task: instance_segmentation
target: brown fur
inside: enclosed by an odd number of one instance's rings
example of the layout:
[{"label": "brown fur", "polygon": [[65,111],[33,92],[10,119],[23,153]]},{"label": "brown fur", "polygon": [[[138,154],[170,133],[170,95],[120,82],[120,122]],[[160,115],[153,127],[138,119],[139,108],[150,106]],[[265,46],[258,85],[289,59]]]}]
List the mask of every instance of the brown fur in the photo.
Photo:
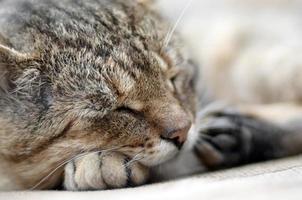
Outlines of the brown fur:
[{"label": "brown fur", "polygon": [[[119,147],[118,151],[132,158],[147,146],[149,150],[144,152],[144,158],[141,162],[146,165],[153,165],[166,160],[169,156],[161,156],[156,147],[162,143],[161,135],[166,131],[180,129],[192,122],[195,110],[194,81],[195,69],[182,49],[174,48],[176,44],[174,38],[166,48],[161,45],[170,27],[148,5],[133,1],[116,0],[108,2],[104,0],[53,1],[22,1],[17,4],[13,2],[0,1],[1,5],[19,10],[6,13],[0,25],[1,44],[0,49],[1,72],[5,75],[5,81],[1,82],[0,113],[0,148],[1,162],[6,163],[14,176],[9,177],[15,185],[12,189],[28,189],[34,186],[60,164],[82,152],[115,148]],[[40,184],[37,188],[51,188],[57,184],[63,171],[59,169],[50,179]],[[169,71],[178,69],[179,73],[168,77]],[[149,161],[150,155],[159,157],[158,161]],[[167,69],[162,69],[163,61],[168,65]],[[170,152],[177,152],[174,146]],[[171,88],[171,78],[175,85]],[[173,59],[176,54],[178,59]]]},{"label": "brown fur", "polygon": [[[198,70],[188,55],[193,53],[183,47],[183,42],[176,32],[164,47],[171,26],[154,9],[150,0],[0,0],[0,182],[0,190],[23,189],[48,189],[53,188],[63,181],[67,190],[83,190],[117,188],[142,184],[148,180],[148,168],[158,165],[174,157],[179,151],[183,142],[187,139],[193,142],[195,151],[206,166],[215,168],[243,164],[295,154],[301,152],[302,137],[296,121],[301,115],[299,82],[300,68],[297,64],[286,69],[278,60],[271,65],[266,65],[267,52],[259,55],[258,49],[247,48],[248,33],[234,27],[214,35],[206,49],[200,50],[204,65],[202,69],[202,84],[197,84]],[[209,91],[200,90],[202,97],[221,100],[234,104],[237,110],[235,112],[222,108],[207,112],[203,111],[195,126],[191,126],[195,120],[196,102],[196,85]],[[280,59],[290,60],[297,57],[296,51],[287,49]],[[161,171],[164,175],[176,177],[177,172],[171,169],[172,163],[167,163],[166,171]],[[257,76],[263,66],[268,66],[263,74]],[[203,107],[208,101],[199,101]],[[184,169],[186,165],[172,166]],[[186,174],[195,167],[185,169]],[[251,61],[257,61],[261,65],[256,65]],[[193,165],[185,159],[187,165]],[[294,86],[292,90],[285,89]]]}]

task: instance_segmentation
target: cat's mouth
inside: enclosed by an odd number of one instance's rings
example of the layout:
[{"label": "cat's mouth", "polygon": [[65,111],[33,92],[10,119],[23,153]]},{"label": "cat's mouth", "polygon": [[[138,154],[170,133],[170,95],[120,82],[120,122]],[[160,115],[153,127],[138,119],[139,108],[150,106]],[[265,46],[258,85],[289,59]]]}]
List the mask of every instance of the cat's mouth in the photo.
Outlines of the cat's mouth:
[{"label": "cat's mouth", "polygon": [[128,150],[130,149],[123,151],[126,155],[139,162],[146,166],[151,167],[161,164],[170,160],[177,156],[177,154],[181,152],[182,151],[190,150],[193,146],[196,136],[197,136],[194,125],[192,125],[188,131],[188,133],[185,142],[181,145],[176,142],[172,140],[168,140],[164,138],[156,139],[157,140],[152,140],[146,143],[143,148],[139,148]]},{"label": "cat's mouth", "polygon": [[153,166],[158,165],[167,161],[171,159],[176,156],[179,152],[180,151],[178,147],[169,141],[161,140],[158,145],[155,145],[150,152],[145,152],[145,156],[142,158],[140,162],[146,166],[150,166],[149,167]]}]

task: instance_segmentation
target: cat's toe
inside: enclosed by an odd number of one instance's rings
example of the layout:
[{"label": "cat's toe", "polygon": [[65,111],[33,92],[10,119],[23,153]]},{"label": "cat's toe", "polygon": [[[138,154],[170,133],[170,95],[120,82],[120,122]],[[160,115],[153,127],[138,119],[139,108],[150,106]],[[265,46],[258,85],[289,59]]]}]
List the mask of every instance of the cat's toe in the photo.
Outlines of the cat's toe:
[{"label": "cat's toe", "polygon": [[65,168],[65,172],[64,185],[65,189],[74,191],[85,190],[106,189],[108,185],[104,182],[102,173],[101,168],[101,158],[99,154],[95,153],[84,156],[84,157],[76,159],[68,163]]},{"label": "cat's toe", "polygon": [[149,175],[149,170],[138,162],[133,161],[125,156],[121,154],[115,153],[109,153],[111,154],[107,154],[102,157],[102,164],[101,168],[103,175],[104,180],[108,187],[111,188],[120,188],[128,186],[135,186],[140,185],[146,182]]},{"label": "cat's toe", "polygon": [[95,154],[90,154],[67,164],[65,168],[65,176],[64,185],[67,190],[100,190],[118,188],[123,188],[123,187],[140,185],[146,182],[149,174],[147,168],[137,162],[133,162],[125,156],[119,153],[109,153],[101,154],[93,153]]},{"label": "cat's toe", "polygon": [[211,168],[218,168],[232,166],[242,163],[249,153],[250,147],[249,149],[251,137],[249,130],[244,126],[243,127],[241,122],[244,117],[238,114],[225,112],[214,112],[209,114],[204,118],[202,119],[200,128],[199,129],[199,139],[195,147],[195,151],[201,159],[205,165]]}]

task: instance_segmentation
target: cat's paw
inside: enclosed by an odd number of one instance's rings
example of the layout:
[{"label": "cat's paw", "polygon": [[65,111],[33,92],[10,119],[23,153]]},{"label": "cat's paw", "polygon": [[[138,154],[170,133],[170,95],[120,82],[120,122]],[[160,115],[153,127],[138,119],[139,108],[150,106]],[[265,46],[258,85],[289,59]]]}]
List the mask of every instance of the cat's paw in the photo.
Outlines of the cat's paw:
[{"label": "cat's paw", "polygon": [[131,162],[127,157],[119,153],[111,152],[113,153],[105,153],[103,154],[93,153],[77,159],[67,164],[65,168],[65,176],[64,183],[65,189],[70,190],[76,191],[81,190],[100,190],[118,188],[141,185],[147,181],[149,174],[149,172],[147,168],[139,163],[135,162]]},{"label": "cat's paw", "polygon": [[207,167],[211,169],[215,169],[224,167],[235,166],[239,164],[243,164],[249,157],[252,147],[252,143],[253,131],[249,125],[251,123],[253,123],[253,119],[249,117],[241,115],[237,113],[232,111],[220,110],[215,110],[208,113],[199,120],[199,122],[201,125],[199,129],[199,138],[197,143],[195,147],[195,151],[202,161]]}]

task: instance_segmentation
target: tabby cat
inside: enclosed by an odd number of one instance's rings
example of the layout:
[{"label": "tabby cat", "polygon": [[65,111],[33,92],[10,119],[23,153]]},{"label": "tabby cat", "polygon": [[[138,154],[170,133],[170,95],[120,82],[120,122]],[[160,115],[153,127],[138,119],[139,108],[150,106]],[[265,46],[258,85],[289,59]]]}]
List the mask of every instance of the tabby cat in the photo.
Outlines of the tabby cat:
[{"label": "tabby cat", "polygon": [[66,190],[98,190],[140,185],[147,182],[152,175],[149,170],[177,156],[182,149],[188,149],[199,157],[203,164],[212,169],[226,167],[295,154],[301,152],[302,138],[295,129],[288,129],[274,120],[261,115],[271,111],[239,106],[235,111],[227,109],[211,109],[199,116],[196,112],[204,107],[202,99],[205,90],[202,80],[198,77],[199,69],[193,60],[189,51],[178,34],[173,32],[170,38],[171,25],[156,12],[152,2],[140,0],[0,0],[0,180],[0,190],[41,189],[53,189],[62,184]]}]

